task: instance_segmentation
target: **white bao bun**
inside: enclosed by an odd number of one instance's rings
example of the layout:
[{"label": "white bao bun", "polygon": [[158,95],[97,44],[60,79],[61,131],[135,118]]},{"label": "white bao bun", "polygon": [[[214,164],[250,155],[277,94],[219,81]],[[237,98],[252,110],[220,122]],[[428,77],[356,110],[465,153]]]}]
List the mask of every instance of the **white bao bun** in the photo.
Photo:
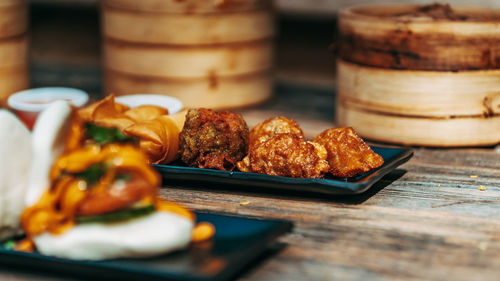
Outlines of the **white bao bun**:
[{"label": "white bao bun", "polygon": [[34,237],[35,244],[40,253],[57,257],[81,260],[99,260],[126,257],[144,257],[157,255],[184,248],[190,243],[193,224],[189,219],[172,213],[162,212],[156,212],[147,216],[123,222],[107,224],[95,223],[87,223],[77,225],[61,235],[54,235],[47,233]]},{"label": "white bao bun", "polygon": [[[190,241],[193,224],[190,220],[173,213],[161,212],[156,212],[150,215],[126,221],[114,223],[92,223],[78,224],[60,235],[54,235],[46,232],[33,238],[37,249],[41,254],[66,258],[82,260],[99,260],[123,257],[141,257],[157,255],[186,247]],[[33,157],[26,200],[27,206],[35,204],[46,189],[50,186],[49,175],[51,167],[55,159],[63,153],[66,138],[71,120],[71,108],[69,104],[63,101],[56,101],[43,110],[39,116],[33,130]]]},{"label": "white bao bun", "polygon": [[34,126],[32,136],[32,151],[33,155],[29,177],[28,190],[26,196],[26,205],[30,206],[36,203],[40,198],[43,193],[50,185],[49,176],[50,170],[56,158],[62,154],[64,150],[66,138],[71,122],[71,107],[66,101],[55,101],[40,113]]},{"label": "white bao bun", "polygon": [[20,215],[25,206],[24,201],[31,157],[31,136],[29,131],[23,123],[14,115],[10,112],[2,109],[0,112],[0,240],[20,233]]}]

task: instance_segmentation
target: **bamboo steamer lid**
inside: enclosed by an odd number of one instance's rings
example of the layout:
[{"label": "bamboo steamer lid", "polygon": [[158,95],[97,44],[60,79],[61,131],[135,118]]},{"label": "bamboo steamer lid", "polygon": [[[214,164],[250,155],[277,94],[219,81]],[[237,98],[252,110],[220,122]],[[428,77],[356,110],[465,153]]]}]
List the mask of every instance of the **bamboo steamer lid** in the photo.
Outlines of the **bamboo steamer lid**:
[{"label": "bamboo steamer lid", "polygon": [[[261,10],[232,13],[193,14],[157,13],[151,13],[134,10],[124,10],[103,6],[103,32],[106,37],[116,39],[133,42],[160,44],[182,45],[191,44],[213,44],[252,41],[270,38],[274,35],[274,18],[271,10]],[[212,1],[196,1],[201,2],[208,2],[212,3]]]},{"label": "bamboo steamer lid", "polygon": [[27,30],[28,22],[28,8],[26,0],[2,0],[0,3],[0,39],[12,37],[24,34]]},{"label": "bamboo steamer lid", "polygon": [[199,107],[222,108],[246,106],[263,102],[271,96],[272,88],[272,78],[268,71],[249,75],[225,77],[210,76],[205,78],[179,79],[132,75],[110,70],[105,70],[105,92],[120,95],[143,93],[154,93],[163,94],[179,98],[184,103],[186,107]]},{"label": "bamboo steamer lid", "polygon": [[346,125],[351,126],[361,135],[372,140],[408,145],[417,145],[441,147],[475,146],[490,145],[494,145],[500,142],[500,115],[484,117],[485,116],[469,116],[449,118],[422,118],[399,115],[393,115],[372,111],[368,111],[351,104],[346,104],[342,102],[337,102],[336,116],[338,125]]},{"label": "bamboo steamer lid", "polygon": [[272,1],[268,0],[185,0],[139,0],[103,0],[104,5],[117,8],[129,10],[149,12],[171,13],[186,14],[224,13],[233,12],[241,12],[270,9],[272,5]]},{"label": "bamboo steamer lid", "polygon": [[131,74],[172,78],[184,78],[205,77],[214,75],[225,76],[239,75],[260,72],[271,68],[273,51],[272,42],[268,40],[237,44],[229,44],[213,46],[204,46],[194,45],[190,47],[160,46],[153,45],[133,44],[110,40],[105,40],[104,45],[104,60],[106,68]]},{"label": "bamboo steamer lid", "polygon": [[419,117],[487,116],[500,115],[500,70],[485,70],[450,72],[402,70],[397,70],[363,66],[339,60],[337,64],[337,98],[347,104],[354,105],[365,110]]},{"label": "bamboo steamer lid", "polygon": [[478,69],[496,69],[500,67],[500,11],[483,8],[459,6],[453,7],[441,4],[434,4],[425,6],[413,5],[369,5],[350,8],[340,11],[339,16],[339,28],[341,39],[339,50],[339,56],[344,60],[365,65],[388,68],[420,70],[447,71]]}]

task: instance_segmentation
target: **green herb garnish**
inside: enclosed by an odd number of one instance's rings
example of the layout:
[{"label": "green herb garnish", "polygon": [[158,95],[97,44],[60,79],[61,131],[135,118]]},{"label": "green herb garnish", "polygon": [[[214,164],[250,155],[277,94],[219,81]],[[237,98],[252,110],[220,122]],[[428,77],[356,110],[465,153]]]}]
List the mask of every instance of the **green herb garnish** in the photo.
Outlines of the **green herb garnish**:
[{"label": "green herb garnish", "polygon": [[127,137],[116,128],[109,128],[101,127],[91,123],[86,123],[85,126],[87,138],[93,140],[98,144],[102,146],[103,145],[116,142],[121,143],[136,143],[137,141],[135,138]]},{"label": "green herb garnish", "polygon": [[12,250],[14,249],[16,245],[16,241],[14,240],[8,240],[6,241],[1,244],[1,248],[5,249],[6,250]]},{"label": "green herb garnish", "polygon": [[89,167],[86,171],[79,173],[75,174],[75,176],[82,179],[86,182],[88,187],[90,187],[96,184],[100,179],[107,171],[108,167],[105,163],[98,163]]},{"label": "green herb garnish", "polygon": [[110,213],[94,216],[83,216],[75,218],[78,223],[109,223],[121,221],[130,219],[135,218],[149,214],[155,211],[154,205],[147,205],[143,206],[134,208],[130,208]]},{"label": "green herb garnish", "polygon": [[132,177],[131,175],[127,173],[128,174],[117,174],[115,177],[115,181],[121,180],[122,181],[130,181]]}]

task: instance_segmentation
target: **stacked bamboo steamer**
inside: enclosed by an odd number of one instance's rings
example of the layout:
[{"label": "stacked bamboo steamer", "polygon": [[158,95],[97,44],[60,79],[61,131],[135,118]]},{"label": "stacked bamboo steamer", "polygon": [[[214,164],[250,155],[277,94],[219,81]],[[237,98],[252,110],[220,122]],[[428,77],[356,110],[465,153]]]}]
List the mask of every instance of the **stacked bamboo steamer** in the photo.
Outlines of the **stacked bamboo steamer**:
[{"label": "stacked bamboo steamer", "polygon": [[25,0],[2,0],[0,3],[0,105],[5,106],[8,96],[17,91],[28,88],[29,84],[28,65],[27,53],[28,45],[27,31],[28,27],[28,7]]},{"label": "stacked bamboo steamer", "polygon": [[441,147],[491,145],[500,143],[500,12],[476,7],[451,7],[440,3],[426,6],[408,5],[377,5],[353,7],[341,11],[339,15],[339,26],[341,38],[337,63],[338,97],[336,112],[337,124],[354,127],[364,137],[374,140],[409,145],[437,146]]},{"label": "stacked bamboo steamer", "polygon": [[179,98],[189,107],[200,107],[223,108],[244,106],[259,103],[269,98],[272,92],[272,80],[271,73],[273,50],[274,20],[270,0],[233,0],[227,1],[179,0],[102,0],[104,66],[104,92],[119,95],[138,93],[159,93]]}]

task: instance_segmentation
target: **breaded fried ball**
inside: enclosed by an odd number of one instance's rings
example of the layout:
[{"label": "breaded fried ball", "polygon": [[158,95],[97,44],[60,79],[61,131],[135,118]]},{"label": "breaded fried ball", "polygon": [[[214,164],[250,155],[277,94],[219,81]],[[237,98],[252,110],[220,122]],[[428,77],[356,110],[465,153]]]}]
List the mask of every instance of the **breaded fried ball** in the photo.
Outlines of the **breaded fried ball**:
[{"label": "breaded fried ball", "polygon": [[305,138],[302,130],[296,121],[286,117],[281,116],[268,119],[254,127],[250,132],[250,146],[253,146],[257,143],[265,142],[267,140],[276,135],[284,133],[291,133],[296,135],[301,138]]},{"label": "breaded fried ball", "polygon": [[219,169],[220,170],[233,170],[237,162],[241,160],[247,153],[249,140],[249,130],[245,121],[241,115],[232,112],[224,111],[216,111],[209,109],[199,108],[197,109],[191,109],[187,112],[185,124],[179,136],[179,145],[180,159],[186,164],[193,167]]},{"label": "breaded fried ball", "polygon": [[329,172],[338,177],[351,177],[357,174],[367,172],[372,169],[380,167],[384,162],[383,158],[377,154],[364,142],[362,138],[357,135],[353,128],[349,127],[327,129],[320,134],[312,141],[322,145],[326,148],[328,155],[328,162],[330,167]]},{"label": "breaded fried ball", "polygon": [[256,144],[250,148],[248,157],[237,164],[239,169],[242,171],[297,178],[321,178],[328,170],[329,166],[326,160],[327,154],[325,148],[318,144],[313,144],[294,134],[290,133],[284,133],[272,136],[267,140]]}]

